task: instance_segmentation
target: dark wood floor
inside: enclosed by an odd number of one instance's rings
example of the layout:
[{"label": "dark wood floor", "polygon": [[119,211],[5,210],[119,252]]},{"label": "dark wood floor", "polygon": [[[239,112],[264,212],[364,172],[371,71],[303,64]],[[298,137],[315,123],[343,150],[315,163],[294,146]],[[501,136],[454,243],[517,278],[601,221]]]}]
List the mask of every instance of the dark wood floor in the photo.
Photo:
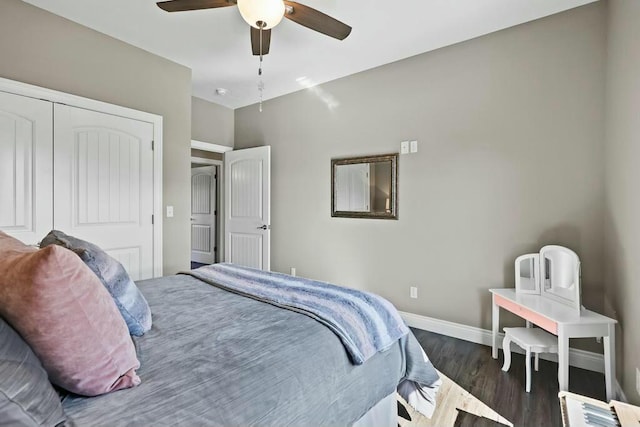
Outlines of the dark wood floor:
[{"label": "dark wood floor", "polygon": [[208,264],[199,263],[197,262],[191,261],[191,269],[196,269],[203,266],[208,265]]},{"label": "dark wood floor", "polygon": [[[491,357],[491,348],[489,347],[413,328],[414,333],[436,368],[513,423],[515,427],[536,426],[553,427],[562,425],[558,398],[557,363],[540,360],[539,371],[532,371],[531,393],[525,393],[525,367],[523,355],[512,353],[511,369],[507,372],[502,371],[503,356],[500,350],[499,359],[495,360]],[[605,401],[604,375],[582,369],[570,367],[570,391]],[[457,426],[497,426],[501,425],[463,413],[458,418]]]}]

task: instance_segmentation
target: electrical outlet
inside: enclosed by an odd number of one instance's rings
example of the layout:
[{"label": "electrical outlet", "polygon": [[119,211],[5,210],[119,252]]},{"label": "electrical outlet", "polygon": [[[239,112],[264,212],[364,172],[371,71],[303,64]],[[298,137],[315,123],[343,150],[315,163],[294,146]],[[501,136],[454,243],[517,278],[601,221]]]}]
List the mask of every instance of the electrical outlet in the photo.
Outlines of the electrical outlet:
[{"label": "electrical outlet", "polygon": [[417,299],[418,297],[418,291],[417,287],[410,287],[410,298]]},{"label": "electrical outlet", "polygon": [[296,276],[296,269],[295,267],[291,267],[290,270],[290,275],[292,276]]},{"label": "electrical outlet", "polygon": [[639,395],[640,395],[640,369],[638,368],[636,368],[636,390]]},{"label": "electrical outlet", "polygon": [[416,140],[412,140],[414,141],[410,141],[410,153],[414,153],[418,152],[418,141]]},{"label": "electrical outlet", "polygon": [[167,218],[170,218],[174,216],[174,207],[172,206],[166,206],[166,214]]}]

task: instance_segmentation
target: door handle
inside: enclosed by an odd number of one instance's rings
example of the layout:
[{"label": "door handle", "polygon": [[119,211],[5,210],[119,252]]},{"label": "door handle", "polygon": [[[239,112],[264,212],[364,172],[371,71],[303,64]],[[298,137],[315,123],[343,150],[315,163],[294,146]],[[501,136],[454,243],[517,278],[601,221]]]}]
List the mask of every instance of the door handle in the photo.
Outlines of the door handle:
[{"label": "door handle", "polygon": [[264,225],[257,227],[257,229],[267,230],[269,227],[267,225]]}]

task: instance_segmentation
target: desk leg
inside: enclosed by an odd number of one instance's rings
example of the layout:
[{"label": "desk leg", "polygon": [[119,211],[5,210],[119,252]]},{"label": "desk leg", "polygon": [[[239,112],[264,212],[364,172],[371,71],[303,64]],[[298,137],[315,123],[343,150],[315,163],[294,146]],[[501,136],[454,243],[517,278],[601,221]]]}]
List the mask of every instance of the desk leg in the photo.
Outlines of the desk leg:
[{"label": "desk leg", "polygon": [[497,339],[498,341],[499,318],[499,307],[495,301],[495,296],[492,295],[492,357],[497,360],[498,356],[498,346]]},{"label": "desk leg", "polygon": [[558,331],[558,375],[559,391],[568,391],[569,379],[569,339],[566,333],[561,326]]},{"label": "desk leg", "polygon": [[614,382],[616,377],[615,370],[616,359],[615,354],[615,324],[608,324],[608,336],[604,336],[604,352],[605,374],[605,383],[607,400],[611,400],[617,398],[614,395]]}]

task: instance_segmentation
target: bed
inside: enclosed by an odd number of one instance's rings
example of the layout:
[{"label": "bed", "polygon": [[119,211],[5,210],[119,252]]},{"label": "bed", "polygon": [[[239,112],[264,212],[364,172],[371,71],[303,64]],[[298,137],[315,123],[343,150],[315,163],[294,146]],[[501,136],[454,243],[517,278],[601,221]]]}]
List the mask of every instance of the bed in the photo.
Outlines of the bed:
[{"label": "bed", "polygon": [[[308,316],[218,288],[190,275],[180,274],[137,282],[138,287],[149,303],[153,316],[153,326],[145,335],[133,338],[141,366],[138,373],[143,382],[135,387],[89,398],[73,395],[64,396],[63,407],[66,414],[77,426],[173,425],[196,426],[350,426],[397,426],[395,395],[398,384],[414,370],[425,377],[425,372],[433,368],[411,332],[386,350],[378,353],[361,365],[354,365],[337,335],[324,325]],[[429,400],[437,388],[437,375],[430,384],[423,384],[419,398]]]},{"label": "bed", "polygon": [[391,303],[374,294],[307,279],[230,264],[217,264],[175,275],[133,283],[123,266],[96,245],[53,229],[35,249],[0,231],[0,351],[0,426],[53,426],[393,426],[397,425],[396,391],[417,411],[431,415],[440,378],[419,344]]}]

